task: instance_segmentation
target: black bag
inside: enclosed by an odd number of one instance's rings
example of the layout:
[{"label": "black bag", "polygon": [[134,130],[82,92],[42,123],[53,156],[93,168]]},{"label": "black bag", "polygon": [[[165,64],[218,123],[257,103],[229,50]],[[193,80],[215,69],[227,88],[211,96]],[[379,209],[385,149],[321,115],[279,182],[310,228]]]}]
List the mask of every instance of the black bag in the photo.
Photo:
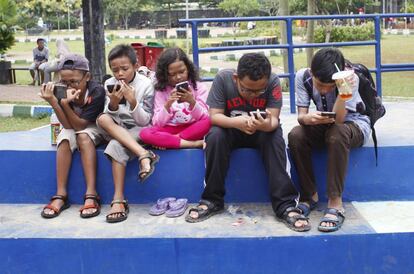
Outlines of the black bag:
[{"label": "black bag", "polygon": [[[378,165],[378,156],[377,139],[375,130],[374,125],[376,121],[385,115],[386,111],[384,106],[382,103],[382,99],[378,96],[374,81],[368,69],[365,65],[357,63],[352,63],[346,59],[345,66],[346,67],[354,70],[359,79],[359,93],[361,98],[365,105],[365,110],[361,104],[357,104],[357,111],[363,115],[367,115],[370,119],[372,134],[374,145],[375,151],[376,165]],[[313,85],[312,78],[309,69],[304,72],[303,81],[304,85],[310,98],[313,100]],[[326,102],[323,102],[323,105],[326,105]],[[335,93],[338,94],[337,88]],[[323,95],[322,102],[324,99]]]}]

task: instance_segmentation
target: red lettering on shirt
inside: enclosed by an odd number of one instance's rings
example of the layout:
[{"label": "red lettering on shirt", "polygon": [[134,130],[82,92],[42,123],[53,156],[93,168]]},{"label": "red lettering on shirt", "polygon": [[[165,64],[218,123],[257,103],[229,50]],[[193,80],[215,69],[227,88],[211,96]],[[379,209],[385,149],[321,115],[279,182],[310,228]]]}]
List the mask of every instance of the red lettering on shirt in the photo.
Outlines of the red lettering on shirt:
[{"label": "red lettering on shirt", "polygon": [[276,100],[280,100],[282,98],[281,87],[282,86],[277,86],[272,90],[272,94],[275,99]]}]

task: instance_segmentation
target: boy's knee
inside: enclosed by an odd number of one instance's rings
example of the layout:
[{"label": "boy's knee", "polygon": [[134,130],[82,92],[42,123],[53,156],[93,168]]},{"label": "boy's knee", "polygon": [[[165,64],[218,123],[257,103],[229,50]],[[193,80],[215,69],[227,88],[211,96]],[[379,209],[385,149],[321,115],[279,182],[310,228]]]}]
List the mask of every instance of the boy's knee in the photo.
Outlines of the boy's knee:
[{"label": "boy's knee", "polygon": [[289,132],[288,137],[288,142],[289,146],[294,146],[302,144],[306,139],[306,135],[303,127],[301,126],[296,126]]},{"label": "boy's knee", "polygon": [[347,140],[347,136],[345,132],[345,126],[342,124],[333,124],[326,133],[325,137],[325,141],[328,146],[331,145],[336,145],[345,143],[349,142]]},{"label": "boy's knee", "polygon": [[210,130],[206,136],[206,142],[209,144],[221,143],[226,141],[227,137],[226,130],[223,128],[215,126],[212,126]]},{"label": "boy's knee", "polygon": [[97,119],[97,124],[102,127],[104,127],[108,125],[112,120],[113,119],[109,116],[111,115],[105,114],[101,114]]},{"label": "boy's knee", "polygon": [[92,144],[93,144],[92,140],[89,136],[88,134],[84,133],[78,133],[76,137],[77,143],[79,148],[82,149],[82,147]]}]

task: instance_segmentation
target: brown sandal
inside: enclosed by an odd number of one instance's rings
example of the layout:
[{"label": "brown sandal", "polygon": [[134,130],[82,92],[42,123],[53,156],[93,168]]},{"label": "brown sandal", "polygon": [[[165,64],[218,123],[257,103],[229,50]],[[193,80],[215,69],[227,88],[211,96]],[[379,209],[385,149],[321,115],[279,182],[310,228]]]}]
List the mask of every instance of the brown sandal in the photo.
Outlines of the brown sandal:
[{"label": "brown sandal", "polygon": [[[122,200],[116,199],[118,200],[113,200],[111,203],[111,207],[115,204],[123,204],[125,211],[120,211],[111,213],[107,215],[106,216],[106,221],[109,223],[114,223],[121,222],[127,219],[129,211],[129,208],[127,200]],[[110,217],[114,215],[121,215],[117,217]]]},{"label": "brown sandal", "polygon": [[[85,194],[84,197],[84,201],[88,200],[86,199],[90,199],[94,200],[94,204],[87,205],[82,206],[79,211],[80,211],[80,217],[83,218],[89,218],[97,216],[100,214],[100,198],[98,195],[92,194]],[[86,214],[82,213],[82,211],[88,209],[96,209],[96,211],[92,213]]]},{"label": "brown sandal", "polygon": [[[49,219],[54,218],[60,215],[61,212],[70,207],[67,196],[59,195],[55,195],[50,199],[50,203],[44,207],[41,213],[41,217]],[[57,208],[51,204],[54,200],[61,200],[65,203],[59,208]],[[46,209],[49,209],[53,211],[55,213],[51,214],[47,214],[43,211]]]},{"label": "brown sandal", "polygon": [[[159,156],[150,150],[148,150],[145,154],[139,157],[138,159],[140,166],[140,171],[138,174],[138,180],[142,183],[153,173],[155,169],[155,165],[159,160]],[[150,169],[148,170],[142,170],[141,167],[141,161],[145,159],[149,159],[150,161]]]}]

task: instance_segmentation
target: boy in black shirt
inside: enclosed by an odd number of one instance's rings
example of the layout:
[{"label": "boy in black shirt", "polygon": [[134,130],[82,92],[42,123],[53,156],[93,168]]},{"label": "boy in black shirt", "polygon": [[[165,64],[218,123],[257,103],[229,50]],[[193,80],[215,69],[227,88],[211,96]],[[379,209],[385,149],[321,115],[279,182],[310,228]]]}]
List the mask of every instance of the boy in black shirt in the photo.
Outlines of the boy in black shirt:
[{"label": "boy in black shirt", "polygon": [[58,100],[53,93],[54,83],[49,83],[42,86],[41,91],[41,97],[47,101],[52,107],[63,127],[57,139],[57,194],[51,198],[51,202],[45,206],[40,215],[45,218],[52,218],[56,217],[64,210],[70,206],[68,201],[67,192],[67,181],[72,159],[72,153],[78,148],[80,152],[87,187],[84,199],[85,202],[80,211],[80,217],[85,218],[97,216],[100,212],[100,200],[96,190],[96,153],[95,146],[99,144],[102,140],[103,135],[96,125],[96,119],[103,110],[105,98],[105,92],[103,87],[98,83],[90,80],[89,65],[88,61],[85,57],[74,54],[66,56],[59,65],[60,84],[67,86],[66,98]]},{"label": "boy in black shirt", "polygon": [[[229,163],[230,154],[233,149],[241,147],[251,147],[259,149],[262,157],[269,180],[272,206],[277,217],[287,224],[288,228],[298,231],[306,231],[310,229],[308,219],[300,214],[300,210],[296,207],[299,195],[293,184],[289,175],[285,144],[279,122],[279,116],[282,103],[282,96],[280,83],[278,78],[275,74],[271,74],[271,66],[269,60],[262,54],[251,53],[243,55],[238,64],[237,72],[230,70],[221,70],[213,81],[207,102],[210,108],[209,112],[213,126],[206,137],[206,168],[205,181],[206,185],[199,205],[191,209],[185,220],[192,223],[202,221],[224,209],[225,179]],[[263,111],[263,118],[258,112]]]}]

